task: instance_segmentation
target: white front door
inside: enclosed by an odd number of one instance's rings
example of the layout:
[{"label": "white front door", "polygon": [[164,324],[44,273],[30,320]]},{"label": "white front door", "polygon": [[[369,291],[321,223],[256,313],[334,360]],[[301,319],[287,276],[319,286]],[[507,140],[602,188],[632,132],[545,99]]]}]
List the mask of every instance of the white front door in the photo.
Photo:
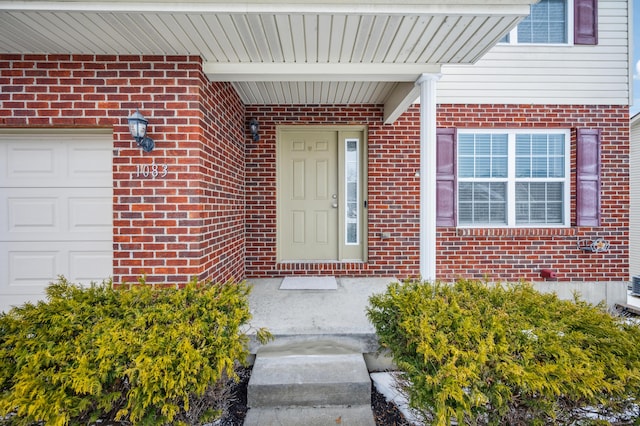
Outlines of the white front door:
[{"label": "white front door", "polygon": [[327,262],[336,261],[361,261],[365,259],[365,227],[366,221],[364,133],[363,129],[341,128],[298,127],[279,129],[278,151],[278,260],[282,262],[305,261]]},{"label": "white front door", "polygon": [[0,311],[22,302],[43,299],[45,287],[60,274],[77,283],[99,282],[112,276],[113,193],[112,188],[112,134],[44,133],[6,133],[0,133],[0,286]]}]

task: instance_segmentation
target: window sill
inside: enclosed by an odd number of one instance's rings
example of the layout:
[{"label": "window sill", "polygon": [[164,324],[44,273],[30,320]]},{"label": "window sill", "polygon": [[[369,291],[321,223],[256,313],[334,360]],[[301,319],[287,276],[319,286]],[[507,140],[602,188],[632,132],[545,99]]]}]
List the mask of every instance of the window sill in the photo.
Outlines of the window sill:
[{"label": "window sill", "polygon": [[457,236],[484,236],[507,237],[535,237],[540,236],[544,237],[549,236],[573,236],[577,235],[577,229],[572,227],[570,228],[565,227],[561,228],[457,228]]}]

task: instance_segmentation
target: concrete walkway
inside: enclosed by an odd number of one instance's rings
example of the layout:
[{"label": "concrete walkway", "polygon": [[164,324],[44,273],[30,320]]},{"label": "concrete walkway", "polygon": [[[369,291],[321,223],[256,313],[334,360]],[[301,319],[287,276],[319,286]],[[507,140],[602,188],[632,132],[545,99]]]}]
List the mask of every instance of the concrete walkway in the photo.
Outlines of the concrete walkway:
[{"label": "concrete walkway", "polygon": [[253,288],[249,299],[252,316],[251,326],[255,329],[265,327],[274,335],[275,340],[264,345],[252,339],[250,350],[255,355],[254,366],[247,390],[249,411],[245,420],[245,426],[297,426],[301,424],[312,426],[324,426],[338,424],[353,426],[375,426],[371,405],[371,381],[365,356],[379,350],[374,328],[365,317],[370,295],[385,292],[392,278],[340,278],[312,281],[320,287],[330,287],[322,290],[281,289],[282,279],[260,279],[248,280]]}]

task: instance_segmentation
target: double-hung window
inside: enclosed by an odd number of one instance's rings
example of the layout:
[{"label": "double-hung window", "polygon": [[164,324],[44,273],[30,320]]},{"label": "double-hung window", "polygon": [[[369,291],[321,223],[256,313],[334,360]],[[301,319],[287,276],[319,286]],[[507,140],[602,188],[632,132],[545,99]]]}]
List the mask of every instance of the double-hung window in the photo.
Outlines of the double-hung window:
[{"label": "double-hung window", "polygon": [[500,42],[504,44],[521,45],[539,44],[546,45],[598,45],[598,0],[540,0],[539,2],[531,6],[531,14],[521,21],[516,28],[506,35]]},{"label": "double-hung window", "polygon": [[569,43],[570,25],[573,15],[572,11],[573,4],[573,0],[540,0],[540,2],[532,5],[530,15],[521,21],[518,26],[502,39],[501,42],[511,44],[565,44]]},{"label": "double-hung window", "polygon": [[570,175],[569,166],[569,131],[501,130],[459,130],[457,141],[457,198],[458,226],[488,226],[532,227],[569,226]]}]

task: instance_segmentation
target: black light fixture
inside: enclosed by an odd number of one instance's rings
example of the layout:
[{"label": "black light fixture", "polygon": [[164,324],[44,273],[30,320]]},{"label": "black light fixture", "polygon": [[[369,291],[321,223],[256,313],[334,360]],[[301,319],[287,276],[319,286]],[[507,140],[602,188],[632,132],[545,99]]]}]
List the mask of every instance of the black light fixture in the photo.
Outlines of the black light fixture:
[{"label": "black light fixture", "polygon": [[259,125],[258,120],[254,118],[250,120],[249,127],[251,135],[252,135],[253,141],[259,141]]},{"label": "black light fixture", "polygon": [[148,121],[139,111],[137,108],[136,111],[130,116],[128,118],[129,129],[131,134],[136,141],[138,146],[143,149],[144,152],[151,152],[154,148],[155,145],[154,140],[146,136]]}]

